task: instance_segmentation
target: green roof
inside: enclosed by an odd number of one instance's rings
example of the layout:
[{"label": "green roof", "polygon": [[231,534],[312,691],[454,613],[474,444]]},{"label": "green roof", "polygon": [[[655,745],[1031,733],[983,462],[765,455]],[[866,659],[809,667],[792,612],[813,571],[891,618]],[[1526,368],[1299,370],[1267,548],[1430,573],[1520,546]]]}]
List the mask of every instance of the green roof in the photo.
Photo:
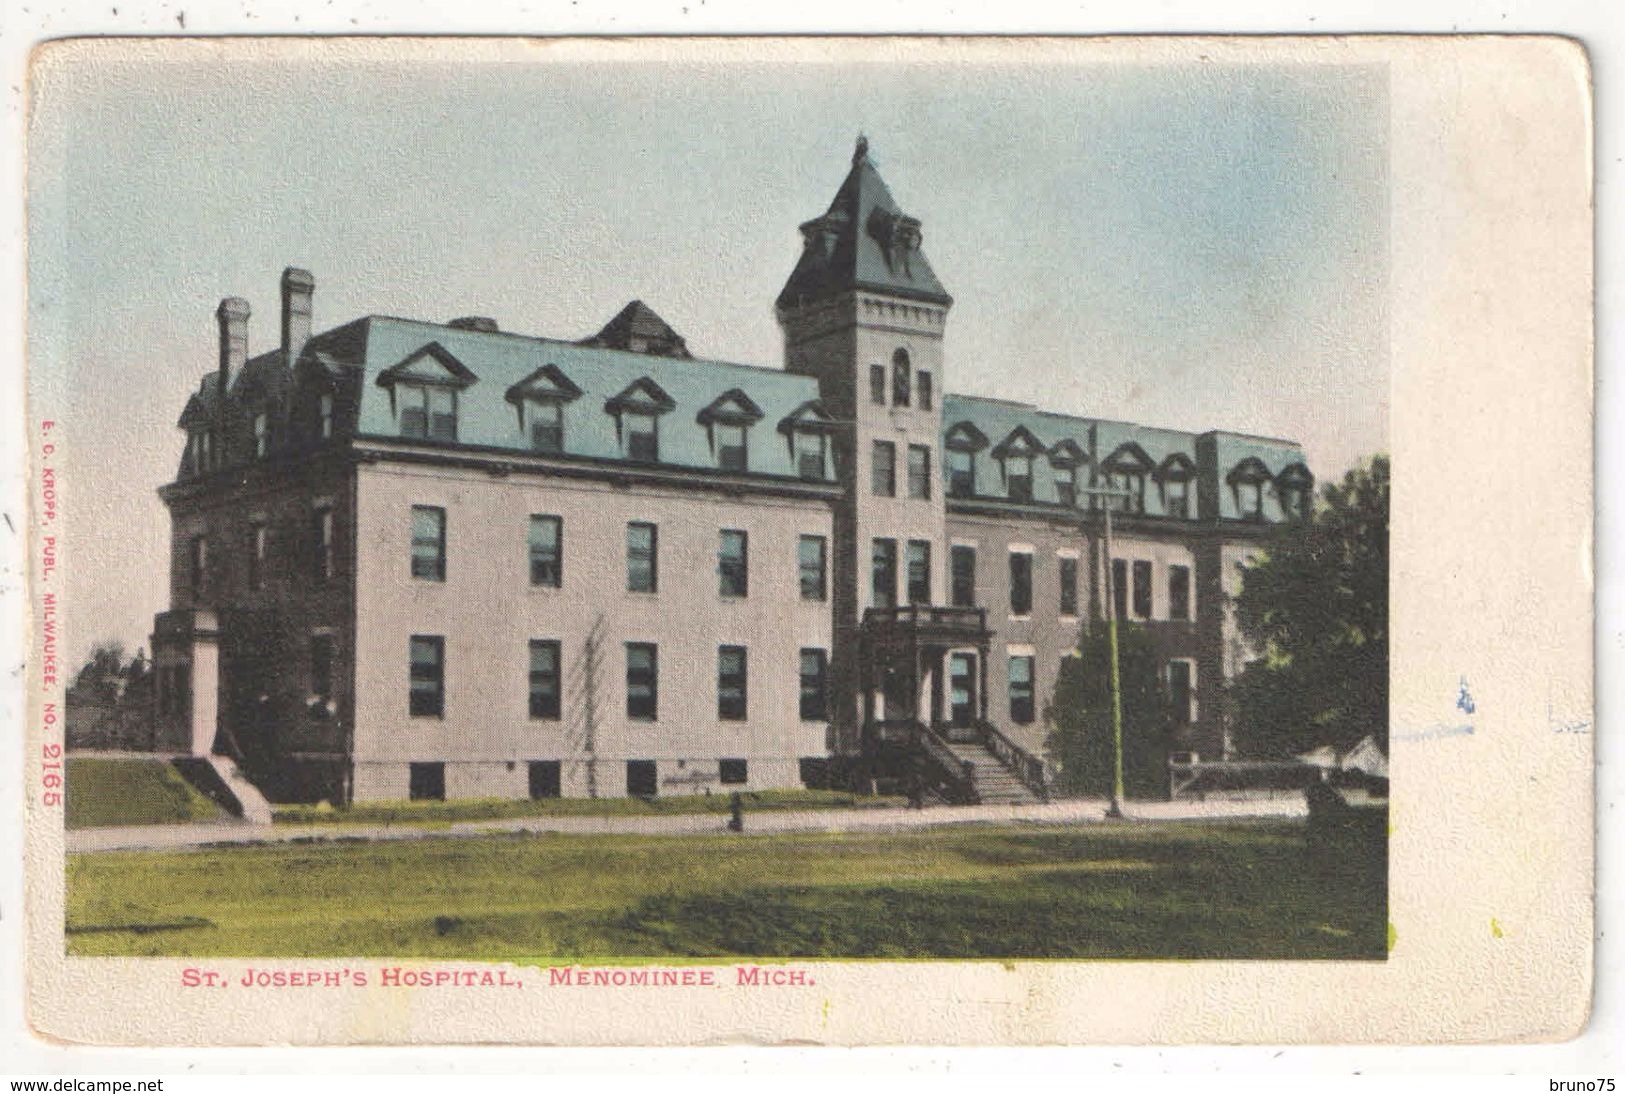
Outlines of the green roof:
[{"label": "green roof", "polygon": [[[525,450],[530,446],[519,416],[524,399],[508,398],[515,385],[536,386],[538,374],[563,376],[564,449],[567,455],[616,460],[624,458],[615,415],[605,408],[633,388],[647,392],[649,382],[666,395],[671,407],[658,418],[660,464],[715,469],[718,465],[709,429],[700,421],[701,413],[729,391],[743,393],[762,413],[748,431],[749,470],[754,473],[791,477],[796,475],[787,437],[778,428],[779,422],[819,395],[816,380],[778,370],[716,361],[661,356],[555,340],[373,315],[364,321],[365,333],[360,352],[358,434],[398,437],[400,428],[385,373],[419,375],[438,367],[459,387],[457,444]],[[473,379],[459,379],[447,356]],[[561,387],[544,379],[544,387]]]}]

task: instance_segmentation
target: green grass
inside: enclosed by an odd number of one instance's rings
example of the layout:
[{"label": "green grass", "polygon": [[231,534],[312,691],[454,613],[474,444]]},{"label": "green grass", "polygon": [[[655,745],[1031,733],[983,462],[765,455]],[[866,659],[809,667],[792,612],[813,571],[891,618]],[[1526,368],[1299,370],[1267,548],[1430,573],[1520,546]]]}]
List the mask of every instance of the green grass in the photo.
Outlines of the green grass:
[{"label": "green grass", "polygon": [[961,827],[878,834],[669,837],[543,834],[74,855],[68,863],[67,916],[69,952],[86,955],[462,957],[542,962],[742,957],[953,958],[1382,958],[1386,952],[1385,883],[1380,855],[1362,865],[1306,854],[1302,824],[1272,822],[1060,827]]},{"label": "green grass", "polygon": [[107,826],[162,824],[217,819],[225,814],[183,779],[168,762],[157,759],[125,759],[69,757],[66,766],[65,822],[67,830]]},{"label": "green grass", "polygon": [[[693,814],[726,814],[730,808],[729,794],[701,794],[650,798],[467,799],[448,801],[394,801],[363,803],[341,808],[313,805],[287,805],[274,807],[274,822],[280,824],[432,825],[456,822],[554,816],[647,816]],[[899,807],[907,804],[905,798],[860,796],[849,792],[816,790],[773,790],[744,794],[745,813],[772,810],[806,810]]]}]

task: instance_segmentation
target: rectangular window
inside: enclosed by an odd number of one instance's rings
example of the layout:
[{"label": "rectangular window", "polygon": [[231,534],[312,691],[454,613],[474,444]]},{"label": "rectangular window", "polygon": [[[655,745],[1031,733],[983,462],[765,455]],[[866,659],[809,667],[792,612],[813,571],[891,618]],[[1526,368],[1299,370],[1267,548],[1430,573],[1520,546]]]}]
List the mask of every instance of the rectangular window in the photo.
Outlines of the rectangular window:
[{"label": "rectangular window", "polygon": [[894,497],[896,493],[895,472],[896,449],[894,443],[886,441],[874,441],[872,445],[872,492],[874,496]]},{"label": "rectangular window", "polygon": [[950,717],[955,726],[967,726],[974,723],[976,716],[973,698],[976,684],[974,675],[975,667],[973,656],[966,653],[953,653],[950,658],[949,681]]},{"label": "rectangular window", "polygon": [[1165,483],[1165,512],[1169,517],[1184,518],[1189,518],[1188,482],[1181,480],[1176,480]]},{"label": "rectangular window", "polygon": [[738,530],[721,530],[719,538],[718,564],[719,594],[725,597],[745,597],[748,593],[748,540],[746,532]]},{"label": "rectangular window", "polygon": [[333,695],[333,677],[334,641],[331,635],[316,635],[311,637],[310,648],[310,692],[316,699],[325,704],[331,700]]},{"label": "rectangular window", "polygon": [[457,440],[457,396],[455,390],[444,387],[434,387],[429,390],[428,406],[429,412],[429,439],[448,442]]},{"label": "rectangular window", "polygon": [[931,495],[931,450],[929,446],[917,445],[910,445],[908,449],[908,485],[909,497],[913,499],[929,499]]},{"label": "rectangular window", "polygon": [[1262,484],[1255,482],[1243,482],[1236,484],[1235,488],[1238,507],[1241,517],[1251,519],[1259,519],[1262,515]]},{"label": "rectangular window", "polygon": [[561,644],[555,640],[530,640],[529,645],[528,710],[530,719],[558,720],[561,716]]},{"label": "rectangular window", "polygon": [[657,527],[650,523],[633,522],[627,525],[627,591],[653,593],[657,591],[658,577],[658,546]]},{"label": "rectangular window", "polygon": [[720,646],[718,654],[717,687],[717,715],[720,720],[741,721],[747,718],[747,652],[744,646]]},{"label": "rectangular window", "polygon": [[1005,458],[1005,468],[1007,480],[1007,496],[1011,501],[1026,502],[1032,501],[1032,461],[1029,455],[1011,454]]},{"label": "rectangular window", "polygon": [[448,387],[419,384],[399,384],[396,390],[400,405],[400,419],[401,435],[405,437],[455,442],[457,434],[456,391]]},{"label": "rectangular window", "polygon": [[267,559],[267,530],[265,524],[255,523],[250,526],[248,540],[248,584],[251,589],[258,589],[262,587]]},{"label": "rectangular window", "polygon": [[1054,467],[1054,477],[1055,487],[1058,504],[1071,508],[1076,506],[1077,499],[1075,473],[1074,468],[1068,465]]},{"label": "rectangular window", "polygon": [[318,582],[330,579],[334,572],[334,517],[331,509],[320,509],[313,514],[312,525],[314,546],[313,575]]},{"label": "rectangular window", "polygon": [[643,721],[657,720],[658,706],[658,673],[657,648],[655,644],[630,642],[625,644],[626,662],[626,714],[629,719]]},{"label": "rectangular window", "polygon": [[798,541],[798,560],[800,595],[803,600],[824,601],[827,597],[827,559],[825,537],[804,534]]},{"label": "rectangular window", "polygon": [[931,603],[931,545],[930,541],[910,540],[907,546],[907,586],[908,604],[927,605]]},{"label": "rectangular window", "polygon": [[1190,568],[1185,566],[1174,565],[1169,567],[1169,618],[1177,620],[1188,620],[1190,616]]},{"label": "rectangular window", "polygon": [[1076,616],[1078,612],[1078,559],[1062,555],[1058,560],[1058,567],[1060,584],[1059,595],[1059,614],[1063,616]]},{"label": "rectangular window", "polygon": [[872,591],[871,606],[878,608],[896,608],[897,566],[897,542],[892,539],[875,539],[872,543]]},{"label": "rectangular window", "polygon": [[1194,664],[1187,660],[1172,660],[1168,665],[1169,698],[1175,721],[1179,724],[1189,724],[1195,720]]},{"label": "rectangular window", "polygon": [[413,716],[442,717],[444,710],[444,638],[439,636],[425,636],[415,635],[410,638],[409,713]]},{"label": "rectangular window", "polygon": [[428,506],[412,506],[412,540],[411,573],[414,578],[432,581],[444,581],[446,577],[446,514],[443,508]]},{"label": "rectangular window", "polygon": [[886,371],[884,365],[874,364],[870,366],[870,388],[871,402],[876,405],[884,405],[886,400]]},{"label": "rectangular window", "polygon": [[724,785],[743,785],[747,783],[747,761],[743,759],[720,759],[719,764],[719,780]]},{"label": "rectangular window", "polygon": [[919,406],[921,410],[932,410],[934,401],[933,378],[929,371],[919,370],[916,377]]},{"label": "rectangular window", "polygon": [[957,607],[972,607],[975,603],[976,548],[968,545],[953,545],[950,551],[951,577],[951,603]]},{"label": "rectangular window", "polygon": [[1111,563],[1114,608],[1116,619],[1128,619],[1128,587],[1127,564],[1125,560],[1115,558]]},{"label": "rectangular window", "polygon": [[409,765],[409,796],[411,800],[445,800],[445,766],[443,762],[414,762]]},{"label": "rectangular window", "polygon": [[530,582],[532,586],[559,588],[562,584],[562,518],[550,515],[531,515],[529,523],[528,545]]},{"label": "rectangular window", "polygon": [[655,415],[628,411],[623,414],[623,426],[626,438],[626,454],[629,459],[646,462],[657,462],[659,458],[658,431],[658,421]]},{"label": "rectangular window", "polygon": [[1031,615],[1032,604],[1033,554],[1025,551],[1012,551],[1009,555],[1010,585],[1010,613],[1017,616]]},{"label": "rectangular window", "polygon": [[263,411],[255,414],[253,419],[254,441],[254,452],[256,457],[265,457],[269,450],[269,422],[267,414]]},{"label": "rectangular window", "polygon": [[826,720],[828,716],[827,691],[827,652],[820,648],[802,648],[800,652],[800,685],[799,716],[802,720],[817,721]]},{"label": "rectangular window", "polygon": [[1010,656],[1008,662],[1008,688],[1010,719],[1018,724],[1031,724],[1035,717],[1034,690],[1034,657],[1030,655]]},{"label": "rectangular window", "polygon": [[330,439],[333,434],[333,398],[331,394],[325,393],[319,396],[318,407],[319,422],[318,426],[319,436],[323,439]]},{"label": "rectangular window", "polygon": [[974,495],[974,454],[964,450],[955,449],[950,451],[948,456],[949,478],[949,493],[956,497],[969,497]]},{"label": "rectangular window", "polygon": [[808,430],[798,430],[795,434],[795,443],[797,474],[803,480],[821,481],[827,478],[826,437],[821,433]]},{"label": "rectangular window", "polygon": [[714,432],[718,465],[721,469],[741,471],[748,469],[748,457],[746,443],[746,430],[743,425],[717,422],[714,426]]},{"label": "rectangular window", "polygon": [[533,451],[543,453],[561,453],[564,447],[563,404],[557,401],[549,400],[540,402],[529,402],[526,408],[530,418],[530,444]]},{"label": "rectangular window", "polygon": [[656,760],[629,760],[626,764],[626,792],[628,796],[635,797],[652,798],[656,796],[658,788]]},{"label": "rectangular window", "polygon": [[205,589],[208,575],[207,573],[208,557],[206,536],[196,535],[191,538],[189,545],[189,574],[191,591],[194,596],[201,596]]},{"label": "rectangular window", "polygon": [[561,762],[556,760],[548,761],[531,761],[528,767],[529,797],[533,800],[556,798],[561,797]]},{"label": "rectangular window", "polygon": [[1133,611],[1136,618],[1149,619],[1152,615],[1153,595],[1152,585],[1153,575],[1153,567],[1150,561],[1138,560],[1133,562]]}]

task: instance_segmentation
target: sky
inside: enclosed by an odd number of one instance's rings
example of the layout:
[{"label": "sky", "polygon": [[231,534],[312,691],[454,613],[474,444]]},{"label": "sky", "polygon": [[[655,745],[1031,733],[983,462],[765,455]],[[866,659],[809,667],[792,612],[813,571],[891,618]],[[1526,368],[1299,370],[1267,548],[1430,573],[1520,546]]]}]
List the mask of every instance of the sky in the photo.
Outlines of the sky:
[{"label": "sky", "polygon": [[844,176],[859,132],[899,205],[923,224],[925,255],[955,300],[946,330],[946,389],[1024,401],[1065,412],[1188,430],[1219,428],[1298,440],[1322,482],[1388,446],[1388,111],[1386,70],[1368,65],[1131,64],[991,51],[978,63],[874,43],[861,58],[640,60],[593,61],[505,43],[382,52],[376,44],[182,42],[48,47],[34,70],[29,156],[29,372],[32,415],[61,421],[68,663],[106,637],[141,646],[167,600],[168,519],[155,490],[173,477],[184,438],[174,423],[200,377],[216,367],[215,305],[228,294],[251,301],[250,353],[277,344],[280,270],[292,264],[314,272],[316,330],[372,313],[441,320],[471,314],[494,316],[505,330],[570,339],[592,334],[630,299],[641,298],[675,326],[696,356],[779,367],[783,348],[771,305],[801,250],[797,224],[823,212]]}]

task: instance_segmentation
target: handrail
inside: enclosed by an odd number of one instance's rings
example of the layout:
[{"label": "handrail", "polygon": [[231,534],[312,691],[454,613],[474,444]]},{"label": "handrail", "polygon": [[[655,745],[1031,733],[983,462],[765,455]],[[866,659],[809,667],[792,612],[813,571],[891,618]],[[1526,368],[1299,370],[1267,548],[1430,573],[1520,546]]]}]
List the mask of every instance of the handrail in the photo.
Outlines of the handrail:
[{"label": "handrail", "polygon": [[976,804],[980,801],[975,784],[975,765],[968,761],[962,761],[942,739],[923,723],[915,723],[914,739],[924,757],[939,768],[957,797],[961,798],[966,804]]},{"label": "handrail", "polygon": [[1019,745],[990,723],[985,721],[977,721],[977,726],[985,747],[1005,766],[1036,796],[1042,801],[1049,801],[1050,795],[1043,761]]}]

